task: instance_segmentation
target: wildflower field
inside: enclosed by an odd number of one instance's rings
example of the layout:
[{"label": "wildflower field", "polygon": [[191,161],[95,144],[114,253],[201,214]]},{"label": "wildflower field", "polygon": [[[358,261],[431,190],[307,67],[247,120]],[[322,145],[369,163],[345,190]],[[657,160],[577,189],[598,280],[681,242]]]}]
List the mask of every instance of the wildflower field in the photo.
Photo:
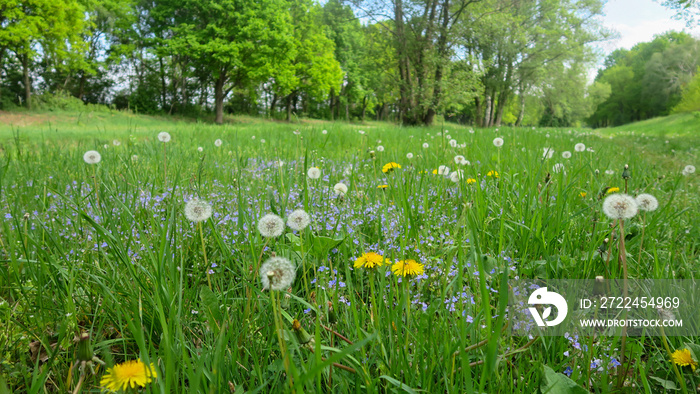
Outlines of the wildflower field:
[{"label": "wildflower field", "polygon": [[169,393],[279,392],[576,393],[696,391],[700,381],[696,368],[700,337],[626,337],[569,335],[556,337],[513,335],[508,326],[508,284],[517,278],[622,278],[675,278],[694,279],[700,266],[700,227],[696,137],[645,136],[631,131],[607,134],[586,129],[495,128],[479,129],[447,124],[430,128],[402,128],[384,123],[365,124],[241,122],[218,127],[194,123],[84,118],[72,123],[40,123],[0,129],[0,393],[131,391]]}]

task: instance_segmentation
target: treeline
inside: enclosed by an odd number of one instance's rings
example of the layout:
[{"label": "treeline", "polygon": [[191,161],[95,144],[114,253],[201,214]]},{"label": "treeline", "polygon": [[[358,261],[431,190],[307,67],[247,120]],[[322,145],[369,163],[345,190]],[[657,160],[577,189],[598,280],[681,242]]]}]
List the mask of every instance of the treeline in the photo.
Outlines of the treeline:
[{"label": "treeline", "polygon": [[669,32],[658,36],[651,42],[639,43],[629,50],[619,49],[610,54],[596,77],[596,83],[609,85],[612,93],[597,108],[588,121],[594,126],[615,126],[659,116],[667,115],[675,111],[700,111],[700,74],[697,70],[700,66],[700,41],[685,33]]},{"label": "treeline", "polygon": [[598,104],[610,96],[611,83],[602,80],[588,87],[586,73],[596,59],[588,44],[607,37],[596,18],[602,11],[602,0],[328,0],[322,4],[307,0],[0,0],[0,106],[5,109],[20,106],[31,108],[37,98],[73,97],[83,103],[104,104],[140,112],[194,115],[212,113],[219,124],[225,113],[243,113],[290,119],[294,117],[359,120],[369,117],[411,124],[432,124],[437,117],[484,126],[505,124],[557,126],[573,125],[591,116]]}]

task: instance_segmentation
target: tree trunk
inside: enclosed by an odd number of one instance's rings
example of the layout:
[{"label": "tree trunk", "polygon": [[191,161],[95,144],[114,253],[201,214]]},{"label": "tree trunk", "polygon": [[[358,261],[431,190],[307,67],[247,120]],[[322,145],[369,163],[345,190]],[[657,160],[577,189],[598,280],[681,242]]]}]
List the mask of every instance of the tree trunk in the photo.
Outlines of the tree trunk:
[{"label": "tree trunk", "polygon": [[161,110],[164,110],[166,106],[166,92],[167,86],[166,88],[165,74],[162,56],[158,58],[159,62],[159,70],[161,82]]},{"label": "tree trunk", "polygon": [[223,112],[224,90],[224,86],[226,79],[226,75],[224,71],[222,71],[217,79],[215,83],[215,114],[216,112],[215,123],[218,124],[223,124]]},{"label": "tree trunk", "polygon": [[484,118],[482,126],[485,127],[490,127],[491,111],[492,107],[491,100],[491,96],[489,92],[487,92],[484,105],[485,107],[485,111]]},{"label": "tree trunk", "polygon": [[78,98],[82,101],[84,101],[84,92],[86,80],[86,72],[82,70],[80,78],[79,87]]},{"label": "tree trunk", "polygon": [[329,96],[329,100],[330,116],[331,121],[335,120],[334,119],[334,97],[335,93],[334,88],[331,88]]},{"label": "tree trunk", "polygon": [[482,102],[479,96],[478,96],[476,97],[475,98],[475,108],[476,106],[475,115],[475,124],[480,127],[483,127],[483,107]]},{"label": "tree trunk", "polygon": [[292,94],[294,93],[290,93],[286,98],[286,119],[288,122],[291,121],[292,107]]},{"label": "tree trunk", "polygon": [[32,105],[31,104],[31,84],[29,74],[29,58],[27,53],[22,54],[23,79],[25,90],[25,100],[27,109],[31,109]]},{"label": "tree trunk", "polygon": [[502,117],[508,98],[509,94],[507,89],[505,89],[499,94],[498,99],[495,124],[496,127],[500,127],[502,119]]},{"label": "tree trunk", "polygon": [[275,114],[275,107],[277,103],[278,97],[276,93],[273,93],[273,95],[269,110],[270,111],[270,115],[268,115],[272,118]]},{"label": "tree trunk", "polygon": [[524,118],[525,106],[525,96],[521,89],[520,98],[519,96],[520,102],[520,107],[518,116],[515,125],[517,127],[521,126],[522,122]]}]

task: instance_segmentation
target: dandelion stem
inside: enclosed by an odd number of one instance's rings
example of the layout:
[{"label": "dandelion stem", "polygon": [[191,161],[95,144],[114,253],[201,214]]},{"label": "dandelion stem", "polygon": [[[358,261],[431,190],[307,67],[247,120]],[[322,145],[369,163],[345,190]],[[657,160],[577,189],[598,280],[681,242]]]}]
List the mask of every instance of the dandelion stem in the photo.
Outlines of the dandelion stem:
[{"label": "dandelion stem", "polygon": [[209,289],[212,290],[212,287],[210,279],[209,268],[204,240],[202,226],[202,222],[199,222],[198,224],[201,241],[204,260],[205,271],[207,279]]},{"label": "dandelion stem", "polygon": [[670,362],[675,374],[681,385],[682,390],[684,394],[687,394],[687,390],[685,382],[677,367],[673,361],[672,353],[668,344],[667,339],[663,326],[660,326],[662,339],[665,349],[669,357]]}]

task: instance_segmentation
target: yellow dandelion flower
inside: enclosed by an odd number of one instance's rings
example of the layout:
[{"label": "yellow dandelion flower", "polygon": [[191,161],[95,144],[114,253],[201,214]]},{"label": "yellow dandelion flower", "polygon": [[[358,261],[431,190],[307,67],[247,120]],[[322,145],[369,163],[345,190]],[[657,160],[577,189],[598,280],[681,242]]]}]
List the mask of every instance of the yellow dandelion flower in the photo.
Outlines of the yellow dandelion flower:
[{"label": "yellow dandelion flower", "polygon": [[398,163],[392,162],[388,162],[390,163],[385,164],[382,169],[383,172],[386,173],[392,172],[393,170],[397,168],[400,169],[401,167]]},{"label": "yellow dandelion flower", "polygon": [[435,169],[432,171],[432,174],[437,175],[438,171],[439,170]]},{"label": "yellow dandelion flower", "polygon": [[467,180],[466,178],[466,183],[469,184],[471,184],[476,183],[476,179],[472,178],[468,178]]},{"label": "yellow dandelion flower", "polygon": [[486,174],[486,175],[490,177],[500,178],[499,177],[499,173],[496,171],[492,171],[494,170],[490,171]]},{"label": "yellow dandelion flower", "polygon": [[690,365],[694,372],[698,364],[693,358],[689,349],[685,348],[686,349],[679,349],[673,352],[671,356],[674,363],[682,367]]},{"label": "yellow dandelion flower", "polygon": [[416,261],[411,259],[402,260],[394,264],[391,268],[395,275],[400,276],[415,275],[419,275],[423,274],[424,270],[424,266]]},{"label": "yellow dandelion flower", "polygon": [[615,193],[620,191],[619,187],[611,187],[607,189],[606,194],[608,194]]},{"label": "yellow dandelion flower", "polygon": [[580,192],[580,194],[579,194],[581,198],[585,198],[587,194],[586,192]]},{"label": "yellow dandelion flower", "polygon": [[378,254],[374,252],[370,252],[364,254],[356,259],[354,263],[354,268],[367,268],[369,269],[383,265],[385,260],[383,256]]},{"label": "yellow dandelion flower", "polygon": [[388,185],[378,185],[377,188],[382,189],[388,188]]},{"label": "yellow dandelion flower", "polygon": [[157,374],[153,362],[147,367],[140,359],[127,361],[111,368],[107,368],[107,372],[100,381],[100,385],[104,388],[111,391],[125,390],[128,388],[134,388],[137,386],[143,387],[157,377]]}]

